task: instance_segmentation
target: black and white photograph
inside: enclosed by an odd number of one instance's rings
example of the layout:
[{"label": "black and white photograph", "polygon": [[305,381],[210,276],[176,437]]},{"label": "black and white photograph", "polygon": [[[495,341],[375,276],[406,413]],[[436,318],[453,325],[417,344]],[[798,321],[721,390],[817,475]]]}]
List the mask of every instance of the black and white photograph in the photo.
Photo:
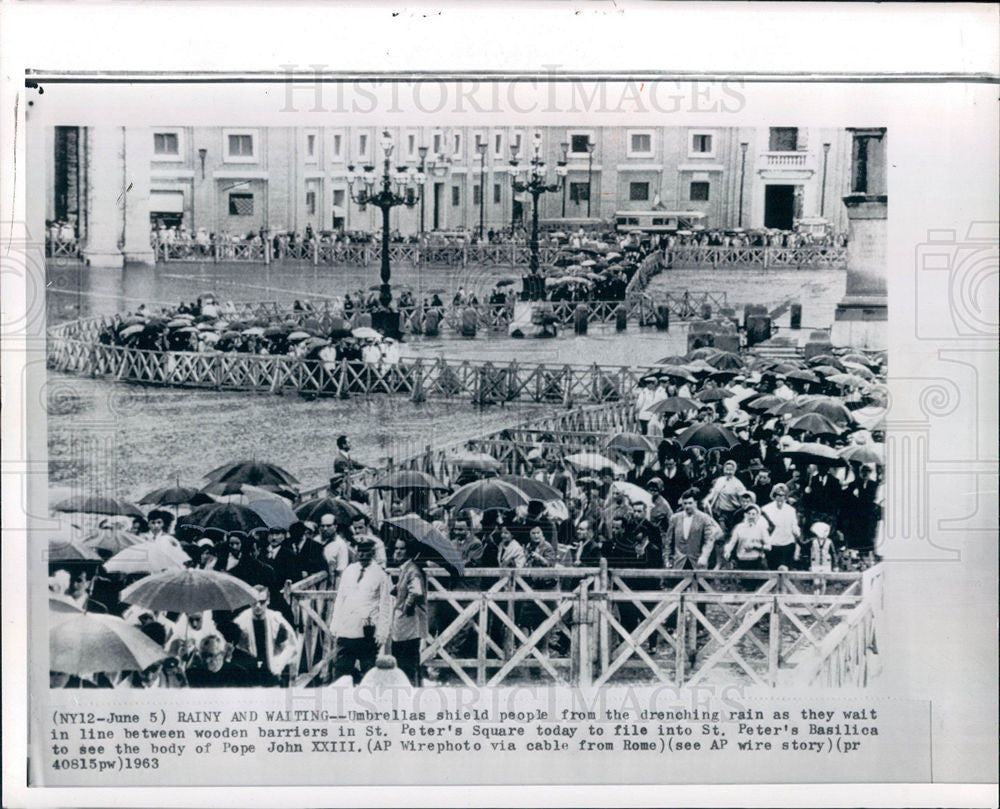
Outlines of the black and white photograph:
[{"label": "black and white photograph", "polygon": [[[15,247],[26,287],[22,511],[28,671],[27,787],[516,784],[750,784],[996,781],[979,758],[996,746],[995,651],[995,490],[996,228],[996,111],[978,108],[998,79],[856,80],[574,69],[547,63],[525,71],[364,70],[331,54],[327,62],[276,60],[268,70],[57,69],[60,60],[28,62],[17,94],[23,117],[16,174],[26,187]],[[915,114],[940,99],[951,119]],[[968,204],[947,207],[967,180]]]}]

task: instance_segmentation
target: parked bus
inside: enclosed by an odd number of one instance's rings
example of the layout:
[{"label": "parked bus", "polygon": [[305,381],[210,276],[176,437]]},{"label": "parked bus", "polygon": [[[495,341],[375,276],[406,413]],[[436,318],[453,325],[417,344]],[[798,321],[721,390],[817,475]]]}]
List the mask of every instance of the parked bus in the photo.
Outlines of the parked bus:
[{"label": "parked bus", "polygon": [[706,227],[706,213],[693,211],[674,212],[668,211],[618,211],[615,215],[616,230],[620,232],[641,231],[648,234],[659,233],[673,233],[679,230],[700,230]]}]

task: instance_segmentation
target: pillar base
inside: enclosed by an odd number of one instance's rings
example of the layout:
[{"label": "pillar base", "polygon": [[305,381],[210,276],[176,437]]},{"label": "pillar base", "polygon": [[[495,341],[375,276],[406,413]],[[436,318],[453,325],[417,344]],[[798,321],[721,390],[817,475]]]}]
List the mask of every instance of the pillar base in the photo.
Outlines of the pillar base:
[{"label": "pillar base", "polygon": [[112,268],[119,269],[124,266],[124,257],[120,251],[108,252],[89,251],[85,250],[83,253],[83,257],[88,266],[99,268]]},{"label": "pillar base", "polygon": [[127,263],[134,263],[150,265],[155,264],[155,254],[152,249],[131,251],[127,249],[124,252],[124,261]]},{"label": "pillar base", "polygon": [[887,299],[882,296],[847,296],[838,304],[831,333],[832,345],[871,350],[886,350],[888,346],[888,316]]}]

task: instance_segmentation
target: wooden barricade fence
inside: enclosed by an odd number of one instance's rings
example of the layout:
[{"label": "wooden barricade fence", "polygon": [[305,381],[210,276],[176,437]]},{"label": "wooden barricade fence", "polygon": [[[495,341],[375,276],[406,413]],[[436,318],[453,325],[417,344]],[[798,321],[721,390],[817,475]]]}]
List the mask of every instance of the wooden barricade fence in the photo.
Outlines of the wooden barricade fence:
[{"label": "wooden barricade fence", "polygon": [[712,246],[678,245],[665,248],[664,266],[669,268],[742,268],[779,269],[846,269],[847,247],[835,246],[807,245],[797,247],[749,246]]},{"label": "wooden barricade fence", "polygon": [[[764,687],[798,684],[836,687],[865,684],[877,653],[874,636],[881,603],[882,565],[852,573],[693,571],[608,568],[604,561],[599,568],[470,568],[462,581],[452,582],[441,568],[428,569],[428,613],[431,630],[421,649],[421,664],[437,671],[439,680],[473,686],[495,686],[517,682],[591,686],[654,681],[679,687],[733,679]],[[336,595],[322,573],[285,587],[302,644],[294,679],[298,685],[318,684],[330,673],[336,642],[329,629]]]}]

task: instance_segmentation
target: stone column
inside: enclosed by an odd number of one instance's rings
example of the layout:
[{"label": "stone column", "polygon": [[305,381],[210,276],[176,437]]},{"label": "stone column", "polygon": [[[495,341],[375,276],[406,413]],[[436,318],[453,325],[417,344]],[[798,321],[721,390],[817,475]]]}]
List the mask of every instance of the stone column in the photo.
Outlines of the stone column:
[{"label": "stone column", "polygon": [[124,202],[125,224],[123,253],[125,262],[154,264],[154,255],[150,242],[150,197],[153,138],[152,130],[147,127],[126,127],[124,137]]},{"label": "stone column", "polygon": [[84,258],[91,267],[112,268],[122,268],[124,260],[120,246],[125,224],[122,195],[124,175],[124,130],[121,126],[101,125],[87,127],[87,147],[85,159],[88,192],[87,197],[88,220]]},{"label": "stone column", "polygon": [[835,345],[872,349],[886,349],[888,344],[888,323],[886,282],[887,266],[887,198],[885,181],[886,169],[886,129],[852,129],[853,140],[851,193],[843,198],[849,222],[847,257],[847,275],[846,294],[837,307],[830,340]]}]

